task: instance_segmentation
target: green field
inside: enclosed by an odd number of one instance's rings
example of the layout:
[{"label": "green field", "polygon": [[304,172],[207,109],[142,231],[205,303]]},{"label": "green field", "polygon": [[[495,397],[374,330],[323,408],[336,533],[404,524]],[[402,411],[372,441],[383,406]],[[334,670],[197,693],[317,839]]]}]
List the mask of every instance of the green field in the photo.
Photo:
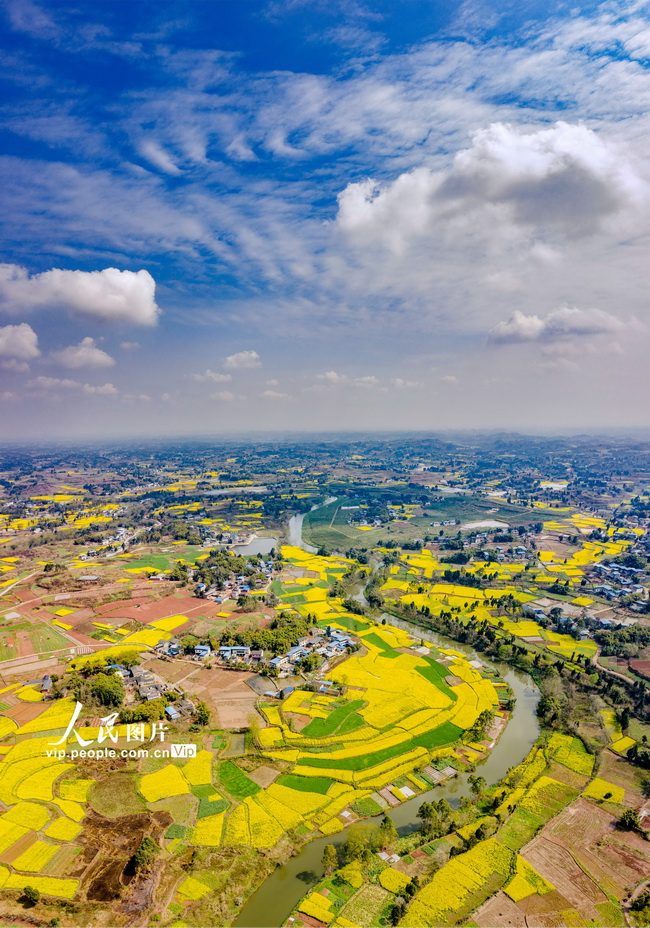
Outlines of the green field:
[{"label": "green field", "polygon": [[219,780],[222,784],[234,798],[243,799],[256,793],[260,790],[260,787],[255,783],[238,767],[232,761],[226,760],[219,764],[218,775]]},{"label": "green field", "polygon": [[70,641],[54,629],[47,626],[42,625],[34,627],[30,630],[29,637],[35,652],[39,653],[66,648],[70,646]]},{"label": "green field", "polygon": [[347,702],[330,713],[326,719],[314,718],[301,732],[306,736],[312,738],[319,738],[335,734],[343,734],[363,727],[365,723],[362,717],[356,714],[357,710],[363,707],[364,703],[361,699]]},{"label": "green field", "polygon": [[89,805],[102,815],[112,818],[146,811],[146,806],[136,789],[136,774],[132,772],[115,772],[95,784],[91,790],[89,797]]},{"label": "green field", "polygon": [[[323,546],[335,550],[345,550],[352,545],[368,548],[378,544],[381,540],[410,541],[422,537],[427,534],[436,535],[441,531],[448,535],[457,533],[458,526],[434,527],[430,523],[458,519],[461,523],[479,521],[488,518],[492,520],[502,521],[514,526],[531,522],[531,510],[512,504],[477,496],[441,496],[433,493],[425,507],[425,515],[402,521],[394,521],[370,530],[361,530],[347,521],[356,511],[342,510],[341,506],[358,505],[360,500],[341,498],[306,515],[303,524],[303,537],[306,542],[317,547]],[[551,510],[540,509],[534,515],[541,520],[558,516]],[[391,501],[391,492],[386,490],[386,499]]]},{"label": "green field", "polygon": [[398,757],[418,747],[424,747],[430,750],[460,740],[464,731],[450,722],[446,722],[436,728],[428,732],[379,751],[353,757],[334,759],[328,759],[320,756],[312,758],[298,758],[297,765],[333,769],[361,771]]},{"label": "green field", "polygon": [[277,781],[279,785],[303,792],[311,792],[325,795],[334,782],[333,780],[321,777],[301,777],[290,774],[286,774],[279,777]]},{"label": "green field", "polygon": [[12,659],[18,656],[17,649],[13,645],[9,645],[3,642],[0,642],[0,660],[4,661]]},{"label": "green field", "polygon": [[439,689],[453,701],[457,701],[457,696],[449,685],[445,682],[448,675],[449,677],[449,671],[433,659],[428,657],[424,657],[428,665],[426,668],[416,668],[416,671]]},{"label": "green field", "polygon": [[161,555],[146,555],[133,560],[122,559],[125,563],[125,567],[129,568],[154,569],[158,571],[168,570],[170,562],[168,557]]}]

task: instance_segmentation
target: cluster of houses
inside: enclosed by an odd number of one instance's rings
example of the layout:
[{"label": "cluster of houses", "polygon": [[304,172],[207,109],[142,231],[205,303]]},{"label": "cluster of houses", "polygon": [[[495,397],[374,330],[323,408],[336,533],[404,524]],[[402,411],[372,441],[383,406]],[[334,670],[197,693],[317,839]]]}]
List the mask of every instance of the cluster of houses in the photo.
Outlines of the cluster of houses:
[{"label": "cluster of houses", "polygon": [[207,587],[205,583],[198,583],[196,587],[197,594],[202,598],[209,599],[217,603],[221,603],[227,600],[237,600],[239,596],[266,589],[272,578],[272,562],[261,561],[257,571],[265,575],[266,580],[258,580],[251,586],[250,578],[242,575],[225,582],[222,589],[213,586]]},{"label": "cluster of houses", "polygon": [[592,591],[610,601],[622,596],[637,595],[644,595],[644,588],[638,581],[642,572],[639,568],[629,567],[615,564],[607,565],[601,563],[593,565],[592,570],[603,582],[593,587]]},{"label": "cluster of houses", "polygon": [[269,667],[276,669],[281,673],[289,672],[302,660],[311,654],[316,654],[325,661],[340,655],[356,642],[348,635],[328,625],[325,630],[325,635],[306,636],[299,639],[298,644],[285,654],[277,656],[269,661]]},{"label": "cluster of houses", "polygon": [[180,641],[176,638],[172,638],[168,640],[162,640],[157,643],[154,648],[154,652],[161,657],[175,657],[181,654],[182,648]]},{"label": "cluster of houses", "polygon": [[120,664],[111,664],[107,669],[120,676],[126,687],[131,689],[137,693],[141,699],[148,701],[159,698],[170,688],[168,684],[152,673],[139,665],[127,668]]},{"label": "cluster of houses", "polygon": [[[325,660],[341,655],[350,646],[355,643],[352,637],[328,625],[323,635],[308,635],[299,639],[297,645],[284,654],[279,655],[268,661],[268,666],[282,673],[291,672],[300,661],[311,654],[315,654]],[[264,650],[243,645],[221,645],[216,652],[207,644],[199,644],[194,649],[194,659],[203,662],[212,656],[221,661],[229,663],[240,663],[250,665],[261,665],[265,663],[265,654]],[[172,640],[168,642],[160,642],[154,650],[171,654]]]},{"label": "cluster of houses", "polygon": [[[588,629],[579,627],[576,623],[576,616],[564,615],[560,614],[555,624],[557,632],[571,635],[579,641],[585,640],[592,637]],[[549,617],[549,612],[539,606],[531,604],[525,604],[522,609],[523,614],[529,617],[535,621],[543,624]],[[562,614],[562,608],[559,603],[555,603],[553,608],[558,609]],[[588,617],[588,621],[598,621]]]},{"label": "cluster of houses", "polygon": [[[174,687],[168,684],[150,671],[138,665],[131,668],[127,668],[120,664],[109,665],[107,669],[121,677],[126,687],[130,689],[145,701],[151,701],[160,698],[165,692],[176,691]],[[191,715],[195,708],[193,703],[184,697],[175,700],[174,704],[166,707],[165,712],[169,719],[173,720]]]}]

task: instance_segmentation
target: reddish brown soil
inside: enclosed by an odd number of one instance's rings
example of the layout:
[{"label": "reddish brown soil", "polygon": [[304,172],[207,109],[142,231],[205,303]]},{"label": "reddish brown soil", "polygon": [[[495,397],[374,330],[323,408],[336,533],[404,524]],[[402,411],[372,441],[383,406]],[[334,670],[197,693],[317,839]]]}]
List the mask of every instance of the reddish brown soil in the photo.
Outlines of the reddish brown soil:
[{"label": "reddish brown soil", "polygon": [[520,908],[504,892],[499,892],[496,896],[480,907],[472,917],[472,921],[482,928],[526,928],[527,924],[526,917]]}]

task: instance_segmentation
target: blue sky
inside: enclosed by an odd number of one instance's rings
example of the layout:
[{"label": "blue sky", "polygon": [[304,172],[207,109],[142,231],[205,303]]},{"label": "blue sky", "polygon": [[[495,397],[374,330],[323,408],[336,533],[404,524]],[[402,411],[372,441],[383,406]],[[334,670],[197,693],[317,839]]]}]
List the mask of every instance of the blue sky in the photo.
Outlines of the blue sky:
[{"label": "blue sky", "polygon": [[0,110],[2,267],[0,271],[0,409],[7,439],[191,434],[253,429],[513,428],[524,430],[648,426],[648,310],[650,39],[648,5],[640,3],[350,2],[299,0],[50,4],[11,0],[0,7],[0,43],[4,60]]}]

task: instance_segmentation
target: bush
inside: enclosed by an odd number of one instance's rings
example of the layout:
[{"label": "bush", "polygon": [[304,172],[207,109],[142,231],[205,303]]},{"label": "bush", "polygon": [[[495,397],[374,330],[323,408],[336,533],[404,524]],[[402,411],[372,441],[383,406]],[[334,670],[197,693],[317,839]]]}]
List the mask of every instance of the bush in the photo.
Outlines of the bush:
[{"label": "bush", "polygon": [[142,869],[151,866],[155,859],[160,849],[156,843],[152,838],[146,836],[142,841],[132,858],[133,865],[136,870]]},{"label": "bush", "polygon": [[29,902],[33,905],[37,904],[40,900],[40,891],[34,887],[28,885],[23,888],[23,893]]}]

